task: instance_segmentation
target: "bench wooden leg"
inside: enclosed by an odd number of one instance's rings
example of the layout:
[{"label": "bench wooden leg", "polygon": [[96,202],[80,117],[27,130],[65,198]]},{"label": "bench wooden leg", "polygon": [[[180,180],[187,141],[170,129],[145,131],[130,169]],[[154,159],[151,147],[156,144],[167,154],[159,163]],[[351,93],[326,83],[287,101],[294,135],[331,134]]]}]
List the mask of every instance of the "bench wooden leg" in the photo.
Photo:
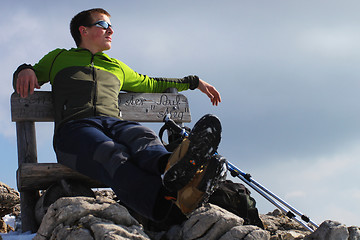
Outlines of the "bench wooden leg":
[{"label": "bench wooden leg", "polygon": [[[25,121],[16,123],[17,137],[18,159],[18,163],[19,167],[22,163],[37,163],[36,135],[35,132],[35,122]],[[35,208],[36,202],[39,198],[39,190],[32,190],[30,191],[21,191],[20,194],[21,219],[22,223],[22,231],[25,232],[30,231],[34,233],[38,228],[35,218]]]},{"label": "bench wooden leg", "polygon": [[37,224],[35,217],[35,207],[36,203],[40,196],[39,191],[35,190],[30,190],[32,191],[26,191],[20,192],[20,199],[21,213],[21,217],[22,231],[25,232],[30,231],[33,233],[37,232],[39,226]]}]

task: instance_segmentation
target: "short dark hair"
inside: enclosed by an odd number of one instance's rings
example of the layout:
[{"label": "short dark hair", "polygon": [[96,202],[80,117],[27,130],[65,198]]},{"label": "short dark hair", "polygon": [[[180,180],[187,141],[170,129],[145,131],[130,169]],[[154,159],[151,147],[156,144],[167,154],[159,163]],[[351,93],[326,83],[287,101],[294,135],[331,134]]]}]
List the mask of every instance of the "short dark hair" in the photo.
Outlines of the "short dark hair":
[{"label": "short dark hair", "polygon": [[94,23],[92,22],[94,21],[92,15],[94,13],[99,13],[104,14],[110,18],[111,16],[107,11],[101,8],[93,8],[95,9],[91,9],[83,11],[79,13],[73,17],[70,23],[70,28],[71,34],[78,48],[82,41],[79,29],[80,26],[89,26]]}]

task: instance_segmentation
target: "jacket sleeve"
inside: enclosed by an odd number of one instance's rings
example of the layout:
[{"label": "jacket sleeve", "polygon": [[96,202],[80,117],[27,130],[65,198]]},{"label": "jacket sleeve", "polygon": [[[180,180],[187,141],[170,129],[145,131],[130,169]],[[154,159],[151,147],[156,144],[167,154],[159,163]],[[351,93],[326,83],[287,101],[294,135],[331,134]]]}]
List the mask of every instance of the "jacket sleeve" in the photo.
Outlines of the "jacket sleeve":
[{"label": "jacket sleeve", "polygon": [[19,66],[16,70],[13,75],[13,87],[15,91],[16,89],[16,85],[18,74],[21,70],[26,69],[30,69],[34,70],[38,80],[39,85],[42,85],[50,80],[50,75],[52,64],[57,55],[61,52],[62,52],[62,49],[57,49],[50,52],[46,55],[37,63],[33,66],[30,64],[23,64]]},{"label": "jacket sleeve", "polygon": [[168,88],[176,88],[180,91],[188,90],[189,89],[193,90],[197,88],[199,83],[199,77],[194,75],[187,76],[183,78],[166,78],[148,77],[150,76],[140,74],[134,71],[129,67],[123,63],[119,62],[124,73],[124,82],[121,90],[125,91],[138,92],[164,92]]},{"label": "jacket sleeve", "polygon": [[63,52],[63,49],[55,49],[47,54],[37,63],[33,66],[33,68],[35,72],[38,79],[39,84],[41,85],[50,81],[50,76],[54,61],[58,55],[62,52]]}]

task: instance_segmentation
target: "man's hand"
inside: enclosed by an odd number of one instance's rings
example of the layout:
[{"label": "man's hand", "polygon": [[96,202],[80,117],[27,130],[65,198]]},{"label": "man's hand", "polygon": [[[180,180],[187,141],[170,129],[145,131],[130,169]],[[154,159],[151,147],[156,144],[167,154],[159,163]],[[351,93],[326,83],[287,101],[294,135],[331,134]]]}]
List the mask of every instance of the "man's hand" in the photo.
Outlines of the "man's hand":
[{"label": "man's hand", "polygon": [[201,92],[205,93],[210,99],[212,103],[212,104],[217,106],[221,101],[221,97],[219,92],[215,89],[215,87],[200,79],[199,78],[199,83],[198,88]]},{"label": "man's hand", "polygon": [[24,69],[19,72],[17,77],[16,86],[16,92],[23,98],[24,98],[28,97],[29,93],[32,94],[34,93],[34,89],[40,89],[40,84],[39,86],[38,81],[35,72],[31,69],[27,68],[29,69]]}]

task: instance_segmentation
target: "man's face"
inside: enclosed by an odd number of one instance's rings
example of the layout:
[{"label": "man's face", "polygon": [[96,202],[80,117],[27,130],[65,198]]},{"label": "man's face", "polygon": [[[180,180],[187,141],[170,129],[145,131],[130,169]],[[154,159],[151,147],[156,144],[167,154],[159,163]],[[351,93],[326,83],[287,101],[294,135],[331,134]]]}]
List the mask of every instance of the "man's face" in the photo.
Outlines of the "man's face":
[{"label": "man's face", "polygon": [[[111,37],[114,31],[113,31],[112,27],[107,27],[109,28],[105,29],[98,24],[93,26],[89,27],[86,28],[86,35],[83,36],[82,41],[82,45],[90,50],[94,53],[99,52],[101,52],[105,50],[109,50],[111,47],[112,38]],[[103,14],[97,13],[96,13],[92,15],[94,22],[92,23],[95,23],[99,21],[104,21],[108,23],[109,24],[111,24],[109,17]]]}]

